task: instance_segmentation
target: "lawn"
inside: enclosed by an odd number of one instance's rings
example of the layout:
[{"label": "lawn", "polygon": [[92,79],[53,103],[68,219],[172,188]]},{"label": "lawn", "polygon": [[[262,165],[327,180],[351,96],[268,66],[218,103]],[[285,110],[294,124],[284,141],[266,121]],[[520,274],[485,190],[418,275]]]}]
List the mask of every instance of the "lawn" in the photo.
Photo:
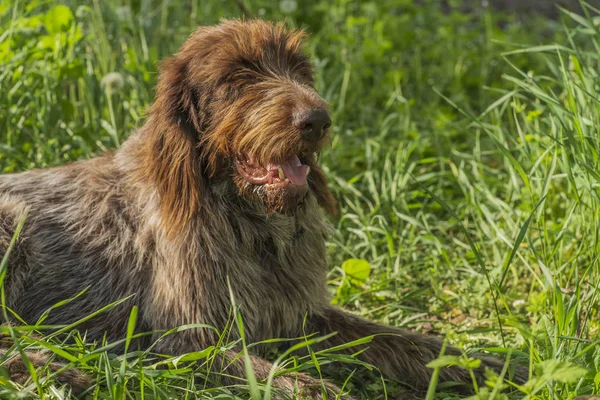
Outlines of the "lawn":
[{"label": "lawn", "polygon": [[[478,6],[469,14],[457,11],[443,12],[437,1],[388,0],[366,1],[338,0],[252,0],[242,2],[253,16],[305,27],[310,36],[307,48],[315,63],[317,88],[329,103],[334,123],[332,144],[321,159],[340,208],[329,243],[329,287],[335,304],[374,320],[429,334],[444,335],[450,344],[466,350],[481,349],[527,360],[532,378],[509,393],[500,391],[501,383],[491,377],[487,386],[475,388],[479,398],[570,399],[577,395],[600,393],[600,10],[587,6],[583,15],[562,12],[556,20],[534,15],[511,16]],[[158,61],[174,52],[197,25],[217,24],[221,17],[242,17],[239,1],[94,0],[83,5],[79,1],[5,0],[0,1],[0,170],[6,173],[53,166],[91,157],[120,145],[134,128],[141,125],[153,95]],[[193,381],[211,367],[210,360],[217,348],[174,359],[138,352],[112,354],[110,343],[88,343],[82,333],[73,330],[69,336],[38,340],[34,345],[45,347],[94,377],[96,384],[89,392],[90,398],[248,398],[252,387],[216,388]],[[402,398],[401,389],[359,365],[349,365],[332,378],[341,383],[354,372],[347,385],[358,399]],[[27,386],[13,384],[0,372],[0,398],[68,398],[70,392],[40,371]],[[312,358],[285,356],[286,368],[300,368],[319,375]],[[442,387],[433,398],[456,398]],[[25,334],[21,346],[33,344]]]}]

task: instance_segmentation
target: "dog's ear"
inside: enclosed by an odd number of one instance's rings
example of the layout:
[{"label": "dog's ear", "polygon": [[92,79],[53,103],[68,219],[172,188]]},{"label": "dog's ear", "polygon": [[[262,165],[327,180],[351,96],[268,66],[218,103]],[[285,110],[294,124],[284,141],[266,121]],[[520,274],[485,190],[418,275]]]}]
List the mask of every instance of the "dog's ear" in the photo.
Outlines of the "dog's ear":
[{"label": "dog's ear", "polygon": [[153,183],[158,193],[161,211],[161,222],[168,235],[182,230],[193,216],[200,210],[201,201],[206,185],[198,146],[200,132],[202,128],[204,115],[199,108],[196,90],[189,81],[188,64],[185,59],[176,55],[161,63],[155,101],[151,108],[149,119],[142,129],[144,131],[140,138],[143,142],[141,146],[142,156],[138,158],[141,163],[138,167],[143,179]]},{"label": "dog's ear", "polygon": [[310,167],[310,172],[307,178],[308,184],[318,203],[326,212],[333,216],[337,215],[337,203],[328,186],[326,178],[321,168],[314,160],[310,160],[308,164]]}]

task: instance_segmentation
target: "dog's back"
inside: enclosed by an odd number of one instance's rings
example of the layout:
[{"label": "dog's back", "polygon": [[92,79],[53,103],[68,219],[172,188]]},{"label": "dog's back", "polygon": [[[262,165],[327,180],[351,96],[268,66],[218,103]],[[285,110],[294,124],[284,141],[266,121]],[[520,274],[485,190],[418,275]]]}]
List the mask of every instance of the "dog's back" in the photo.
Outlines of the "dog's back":
[{"label": "dog's back", "polygon": [[[35,323],[42,314],[58,303],[77,296],[85,290],[78,298],[50,312],[44,324],[70,324],[113,302],[144,290],[149,275],[144,270],[142,255],[135,247],[150,245],[140,242],[136,220],[123,197],[120,174],[114,163],[112,154],[91,160],[74,163],[61,167],[0,176],[0,252],[4,254],[21,219],[26,218],[24,226],[10,255],[5,285],[7,296],[7,305],[28,323]],[[122,337],[128,312],[125,307],[116,307],[84,326],[93,337],[100,337],[105,330],[110,337]]]}]

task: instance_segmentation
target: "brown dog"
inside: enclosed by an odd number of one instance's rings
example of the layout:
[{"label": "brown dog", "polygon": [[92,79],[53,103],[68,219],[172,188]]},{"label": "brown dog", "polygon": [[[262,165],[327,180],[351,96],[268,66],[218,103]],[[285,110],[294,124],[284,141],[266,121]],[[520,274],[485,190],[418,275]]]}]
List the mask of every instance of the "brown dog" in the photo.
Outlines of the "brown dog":
[{"label": "brown dog", "polygon": [[[66,166],[0,177],[0,252],[4,254],[19,222],[27,212],[26,224],[10,257],[6,284],[8,305],[26,321],[33,321],[54,304],[89,288],[83,295],[49,314],[46,324],[69,324],[112,302],[133,294],[132,299],[81,326],[93,338],[123,338],[132,304],[139,307],[138,331],[162,331],[185,324],[205,323],[223,330],[231,313],[231,293],[241,309],[248,343],[276,337],[298,337],[306,333],[337,334],[312,348],[331,347],[371,335],[377,335],[360,356],[390,377],[422,390],[428,386],[432,371],[425,365],[440,354],[441,340],[366,321],[330,305],[326,287],[327,262],[324,238],[328,228],[319,208],[335,213],[335,202],[315,156],[328,141],[330,121],[325,101],[314,91],[311,62],[302,50],[303,33],[258,20],[245,22],[228,20],[217,26],[199,28],[183,45],[177,54],[163,62],[155,99],[148,120],[117,152]],[[217,342],[216,334],[210,329],[192,329],[165,337],[156,351],[175,355],[199,350]],[[290,395],[297,385],[303,396],[321,399],[321,382],[303,374],[276,377],[274,385]],[[467,371],[457,368],[444,368],[439,378],[468,384],[471,380]],[[251,359],[258,378],[264,379],[273,365],[254,354]],[[231,363],[225,372],[241,379],[245,376],[242,360]],[[499,371],[503,363],[487,358],[482,363]],[[141,339],[139,345],[146,348],[155,338]],[[232,350],[227,356],[232,361],[236,355]],[[461,354],[451,348],[446,353]],[[483,366],[476,373],[481,379]]]}]

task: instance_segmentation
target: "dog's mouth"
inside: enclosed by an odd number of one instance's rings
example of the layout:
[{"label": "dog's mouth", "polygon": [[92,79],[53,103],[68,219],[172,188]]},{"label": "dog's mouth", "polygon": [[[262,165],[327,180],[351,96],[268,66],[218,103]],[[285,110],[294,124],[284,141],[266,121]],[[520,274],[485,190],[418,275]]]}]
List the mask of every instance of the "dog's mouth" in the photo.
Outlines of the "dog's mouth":
[{"label": "dog's mouth", "polygon": [[266,166],[262,165],[251,155],[247,155],[244,157],[239,157],[236,164],[238,172],[245,180],[254,185],[264,185],[268,188],[278,189],[290,187],[297,188],[305,187],[307,184],[307,177],[310,172],[310,167],[302,163],[301,159],[296,155],[291,156],[282,162],[276,162],[274,161],[268,162]]}]

